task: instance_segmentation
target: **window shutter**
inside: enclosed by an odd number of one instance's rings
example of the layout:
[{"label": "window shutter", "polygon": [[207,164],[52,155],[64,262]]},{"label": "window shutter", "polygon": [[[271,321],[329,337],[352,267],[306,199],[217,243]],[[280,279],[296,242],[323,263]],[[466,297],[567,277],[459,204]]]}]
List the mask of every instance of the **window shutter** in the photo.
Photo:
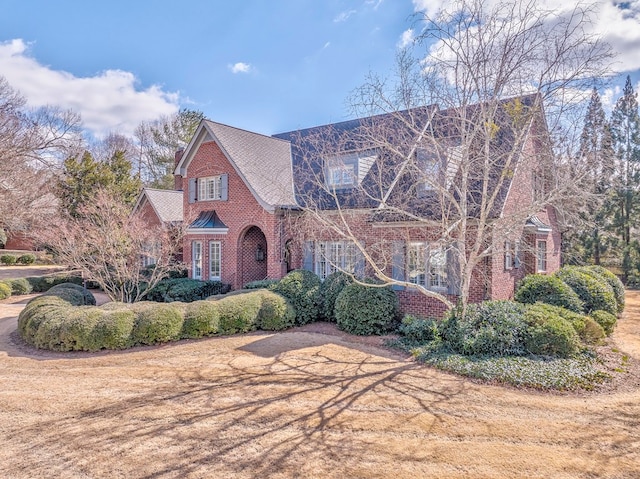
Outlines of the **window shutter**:
[{"label": "window shutter", "polygon": [[[403,281],[405,280],[405,243],[402,241],[394,241],[392,244],[392,279]],[[391,287],[395,290],[404,290],[405,288],[399,285],[395,285]]]},{"label": "window shutter", "polygon": [[460,271],[460,266],[458,257],[458,253],[455,247],[447,249],[447,268],[448,294],[455,295],[460,295],[460,286],[461,282]]},{"label": "window shutter", "polygon": [[356,260],[354,272],[355,275],[360,278],[365,278],[365,258],[360,248],[364,249],[366,244],[363,242],[359,242],[360,247],[361,248],[356,247]]},{"label": "window shutter", "polygon": [[225,201],[229,200],[228,199],[228,174],[222,174],[221,177],[220,199],[220,200]]},{"label": "window shutter", "polygon": [[303,269],[314,272],[313,263],[313,257],[314,241],[304,241],[303,258]]},{"label": "window shutter", "polygon": [[189,203],[193,203],[196,201],[197,197],[197,179],[195,178],[190,178],[189,181]]}]

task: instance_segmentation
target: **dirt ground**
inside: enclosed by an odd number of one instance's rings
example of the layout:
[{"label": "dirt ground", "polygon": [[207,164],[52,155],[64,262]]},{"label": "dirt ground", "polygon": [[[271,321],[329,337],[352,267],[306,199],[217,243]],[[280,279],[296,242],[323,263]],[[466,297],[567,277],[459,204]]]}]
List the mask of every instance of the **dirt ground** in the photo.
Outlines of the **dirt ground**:
[{"label": "dirt ground", "polygon": [[[125,352],[61,354],[32,350],[15,338],[16,318],[25,301],[21,297],[0,302],[0,478],[227,478],[316,478],[624,478],[640,478],[640,381],[634,372],[623,382],[625,386],[604,392],[572,394],[547,394],[476,383],[428,368],[376,345],[379,339],[354,340],[328,325],[274,334],[260,333],[133,349]],[[628,308],[614,336],[616,348],[640,360],[640,293],[628,294]]]}]

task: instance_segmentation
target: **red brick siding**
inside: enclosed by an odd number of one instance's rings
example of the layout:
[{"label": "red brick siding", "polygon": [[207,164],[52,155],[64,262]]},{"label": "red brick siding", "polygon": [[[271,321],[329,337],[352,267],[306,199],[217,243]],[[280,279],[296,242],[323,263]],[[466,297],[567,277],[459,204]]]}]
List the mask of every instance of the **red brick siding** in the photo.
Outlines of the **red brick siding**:
[{"label": "red brick siding", "polygon": [[18,231],[13,232],[9,232],[7,236],[7,241],[3,248],[10,250],[14,250],[33,251],[35,248],[35,243],[33,239],[26,233]]}]

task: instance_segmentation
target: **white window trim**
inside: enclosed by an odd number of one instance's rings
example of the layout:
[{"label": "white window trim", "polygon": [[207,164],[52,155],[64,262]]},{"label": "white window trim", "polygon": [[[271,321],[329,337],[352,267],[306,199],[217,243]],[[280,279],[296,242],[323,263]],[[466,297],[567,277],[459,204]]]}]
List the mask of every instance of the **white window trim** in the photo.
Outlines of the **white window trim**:
[{"label": "white window trim", "polygon": [[513,268],[513,256],[514,258],[513,253],[511,247],[511,241],[508,240],[504,242],[504,269],[507,270],[512,270]]},{"label": "white window trim", "polygon": [[335,271],[344,271],[350,273],[355,273],[357,258],[356,245],[349,241],[316,241],[314,244],[314,273],[323,280]]},{"label": "white window trim", "polygon": [[198,201],[210,201],[221,200],[222,196],[222,175],[215,176],[198,178]]},{"label": "white window trim", "polygon": [[[222,262],[221,241],[209,241],[209,280],[215,280],[220,281],[221,279]],[[214,254],[214,247],[217,247],[217,259],[218,267],[216,273],[218,274],[213,274],[214,272],[213,264]]]},{"label": "white window trim", "polygon": [[[538,240],[536,244],[536,271],[539,273],[543,273],[547,272],[548,267],[547,260],[548,251],[547,250],[547,240]],[[544,244],[544,250],[541,249],[541,244]],[[541,253],[544,251],[544,257]]]},{"label": "white window trim", "polygon": [[[407,242],[405,265],[406,263],[406,276],[409,282],[420,285],[429,290],[442,293],[446,293],[449,289],[448,266],[446,259],[446,250],[441,247],[433,247],[427,242]],[[444,269],[437,274],[441,283],[444,278],[444,284],[432,284],[431,263],[431,258],[439,253],[445,255]],[[411,279],[410,262],[411,249],[418,250],[418,257],[420,255],[419,250],[422,249],[423,261],[424,261],[423,272]]]},{"label": "white window trim", "polygon": [[[203,260],[202,241],[192,241],[192,278],[202,280],[203,278]],[[199,255],[196,254],[196,249],[199,249]],[[198,268],[199,270],[199,274],[196,274]]]}]

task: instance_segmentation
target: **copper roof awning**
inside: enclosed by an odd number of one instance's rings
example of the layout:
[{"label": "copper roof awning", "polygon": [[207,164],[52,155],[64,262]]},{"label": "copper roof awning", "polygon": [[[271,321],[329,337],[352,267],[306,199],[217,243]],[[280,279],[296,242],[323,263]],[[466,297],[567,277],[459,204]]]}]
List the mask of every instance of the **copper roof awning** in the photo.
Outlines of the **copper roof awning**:
[{"label": "copper roof awning", "polygon": [[200,212],[199,216],[189,226],[189,230],[196,229],[228,229],[227,225],[225,225],[214,210],[209,211],[204,211]]},{"label": "copper roof awning", "polygon": [[552,226],[548,225],[541,220],[535,215],[532,215],[525,224],[525,228],[534,229],[538,233],[548,233],[552,231]]}]

